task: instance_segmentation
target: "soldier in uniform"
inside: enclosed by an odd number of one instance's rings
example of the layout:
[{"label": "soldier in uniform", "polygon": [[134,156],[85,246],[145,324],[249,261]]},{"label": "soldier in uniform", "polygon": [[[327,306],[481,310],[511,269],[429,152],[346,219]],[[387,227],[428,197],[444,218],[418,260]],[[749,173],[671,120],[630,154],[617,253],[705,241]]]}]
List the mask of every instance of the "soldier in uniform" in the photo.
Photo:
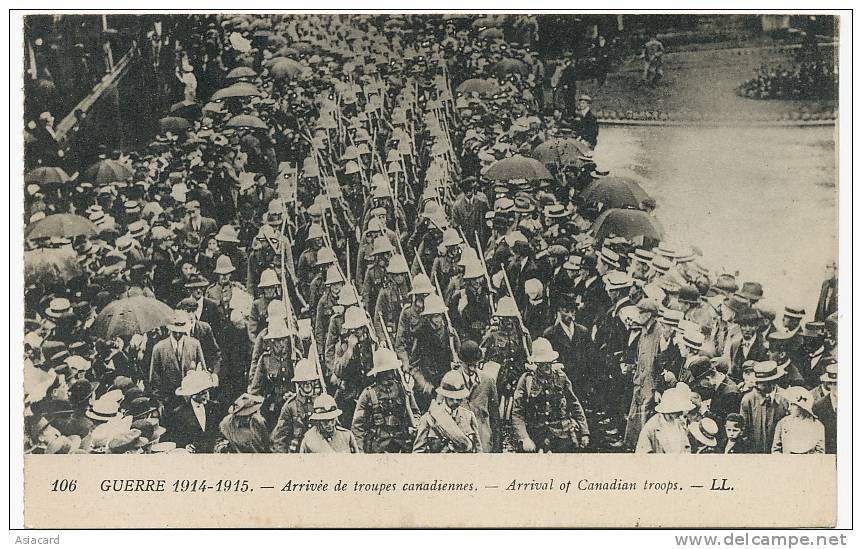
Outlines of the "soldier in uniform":
[{"label": "soldier in uniform", "polygon": [[357,293],[354,285],[350,283],[346,283],[342,287],[339,293],[338,299],[331,311],[331,316],[327,323],[327,329],[324,341],[324,364],[333,364],[335,357],[336,348],[341,338],[342,326],[344,322],[344,313],[347,308],[358,304]]},{"label": "soldier in uniform", "polygon": [[381,335],[385,329],[390,339],[395,340],[401,312],[404,307],[409,304],[408,293],[410,289],[409,272],[408,264],[403,256],[396,254],[391,257],[386,270],[387,274],[387,279],[377,298],[375,309],[375,329]]},{"label": "soldier in uniform", "polygon": [[416,331],[413,346],[410,352],[409,372],[416,382],[416,398],[422,408],[426,408],[433,395],[434,388],[439,385],[440,380],[446,371],[450,369],[451,363],[457,359],[456,353],[460,345],[458,335],[448,323],[445,316],[446,308],[441,297],[436,294],[431,294],[426,297],[421,315],[422,321]]},{"label": "soldier in uniform", "polygon": [[388,238],[381,235],[376,238],[372,249],[364,276],[361,290],[361,294],[365,302],[370,309],[368,312],[372,317],[376,314],[374,308],[376,305],[378,295],[387,278],[387,268],[392,254],[395,250]]},{"label": "soldier in uniform", "polygon": [[359,446],[364,453],[408,453],[412,451],[415,429],[420,412],[415,400],[403,381],[403,376],[400,371],[401,363],[394,351],[384,348],[379,348],[373,352],[374,368],[367,374],[374,377],[374,383],[363,390],[358,399],[351,427]]},{"label": "soldier in uniform", "polygon": [[345,310],[340,341],[336,346],[334,359],[331,365],[333,380],[337,387],[335,397],[344,411],[345,417],[345,422],[351,422],[357,398],[365,387],[369,384],[367,373],[373,369],[373,349],[375,344],[369,332],[370,322],[365,312],[358,306],[351,306]]},{"label": "soldier in uniform", "polygon": [[300,445],[299,453],[362,453],[352,432],[338,424],[338,417],[342,415],[342,411],[337,406],[334,398],[326,394],[322,394],[314,399],[314,410],[309,419],[313,425],[305,434]]},{"label": "soldier in uniform", "polygon": [[317,344],[318,352],[322,355],[325,349],[326,336],[330,318],[332,314],[332,310],[336,306],[341,290],[344,285],[344,278],[337,264],[331,264],[327,270],[326,277],[324,284],[325,293],[317,300],[311,302],[317,304],[316,314],[313,325],[315,340]]},{"label": "soldier in uniform", "polygon": [[439,248],[445,252],[433,260],[431,271],[431,277],[437,281],[441,289],[447,288],[456,271],[456,267],[460,259],[463,240],[455,229],[451,228],[447,228],[443,233],[443,240]]},{"label": "soldier in uniform", "polygon": [[271,269],[266,269],[261,275],[258,287],[263,294],[253,301],[247,324],[248,337],[251,342],[255,342],[259,333],[263,330],[269,303],[277,298],[279,295],[280,284],[276,272]]},{"label": "soldier in uniform", "polygon": [[229,318],[231,311],[231,301],[235,293],[250,297],[243,286],[238,282],[232,280],[233,274],[236,270],[229,256],[225,255],[218,256],[213,273],[218,277],[217,281],[206,289],[205,297],[218,304],[219,308],[224,318]]},{"label": "soldier in uniform", "polygon": [[277,319],[269,324],[265,338],[268,340],[268,348],[261,353],[258,359],[256,368],[251,379],[248,393],[265,397],[261,412],[267,422],[268,428],[272,429],[275,425],[278,416],[290,391],[293,375],[293,346],[291,340],[292,335],[284,319]]},{"label": "soldier in uniform", "polygon": [[323,393],[319,375],[313,363],[306,359],[300,359],[295,366],[293,381],[296,385],[296,392],[289,395],[279,415],[276,426],[271,435],[272,445],[272,451],[278,453],[298,453],[302,438],[311,426],[309,419],[313,412],[313,403],[315,398]]},{"label": "soldier in uniform", "polygon": [[[485,256],[485,261],[490,271],[495,272],[507,265],[512,254],[506,237],[510,230],[513,224],[513,217],[506,212],[498,210],[498,204],[495,204],[495,210],[492,225],[492,233],[484,250]],[[511,199],[500,199],[507,200],[512,204]]]},{"label": "soldier in uniform", "polygon": [[498,396],[505,407],[503,415],[505,420],[509,418],[508,403],[514,394],[516,385],[523,372],[527,356],[527,351],[524,344],[526,335],[521,331],[518,321],[518,311],[514,299],[508,296],[500,299],[497,305],[491,327],[479,346],[483,349],[486,360],[493,361],[501,365],[497,380]]},{"label": "soldier in uniform", "polygon": [[561,364],[557,363],[558,354],[545,338],[537,338],[532,345],[531,365],[518,381],[515,393],[512,416],[515,429],[523,451],[528,452],[542,451],[554,453],[569,453],[589,445],[589,429],[583,409]]},{"label": "soldier in uniform", "polygon": [[413,448],[413,453],[476,453],[484,451],[479,436],[479,428],[475,415],[462,404],[470,393],[465,384],[463,374],[456,370],[450,370],[443,377],[436,391],[439,398],[432,401],[428,411],[420,419]]},{"label": "soldier in uniform", "polygon": [[324,294],[324,287],[328,278],[327,274],[333,266],[337,268],[337,259],[332,249],[325,247],[318,250],[316,267],[318,270],[309,285],[308,295],[306,298],[308,303],[316,305]]},{"label": "soldier in uniform", "polygon": [[464,266],[464,272],[462,276],[462,287],[452,293],[447,302],[453,322],[458,329],[458,333],[466,339],[477,341],[481,339],[487,331],[491,321],[492,311],[491,297],[484,279],[485,271],[478,259],[473,259]]},{"label": "soldier in uniform", "polygon": [[409,352],[413,349],[416,333],[421,323],[421,314],[424,308],[424,298],[435,291],[427,275],[420,273],[413,278],[411,285],[412,289],[408,293],[408,298],[413,300],[402,309],[399,317],[394,345],[395,350],[403,364],[409,364]]},{"label": "soldier in uniform", "polygon": [[375,241],[379,236],[383,235],[383,227],[378,219],[375,217],[368,220],[363,236],[363,240],[359,243],[357,251],[357,261],[355,273],[356,281],[364,282],[365,272],[369,264],[368,260],[373,250]]},{"label": "soldier in uniform", "polygon": [[323,248],[323,242],[324,232],[322,227],[318,225],[312,225],[309,229],[305,250],[300,254],[297,264],[298,291],[306,298],[310,298],[309,291],[311,283],[318,269],[317,265],[318,261],[318,252]]}]

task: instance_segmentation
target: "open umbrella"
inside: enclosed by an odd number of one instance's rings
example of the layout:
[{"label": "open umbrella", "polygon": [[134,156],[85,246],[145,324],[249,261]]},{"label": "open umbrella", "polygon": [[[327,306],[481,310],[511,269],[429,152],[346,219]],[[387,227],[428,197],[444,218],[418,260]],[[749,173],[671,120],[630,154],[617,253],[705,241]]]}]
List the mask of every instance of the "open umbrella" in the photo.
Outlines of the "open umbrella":
[{"label": "open umbrella", "polygon": [[243,78],[252,78],[257,75],[256,71],[250,67],[241,66],[233,69],[227,74],[226,79],[233,80]]},{"label": "open umbrella", "polygon": [[270,65],[274,64],[273,60],[277,60],[281,57],[282,58],[286,58],[298,55],[299,51],[295,48],[291,46],[283,46],[276,51],[276,55],[279,57],[275,57],[264,63]]},{"label": "open umbrella", "polygon": [[479,36],[483,38],[503,38],[504,34],[503,35],[503,30],[497,27],[489,27],[479,32]]},{"label": "open umbrella", "polygon": [[504,78],[508,75],[517,73],[526,76],[530,74],[531,70],[528,64],[523,61],[511,58],[504,58],[496,63],[491,69],[491,72],[499,78]]},{"label": "open umbrella", "polygon": [[83,173],[80,179],[82,181],[100,185],[108,184],[119,181],[124,181],[132,177],[133,173],[129,167],[119,161],[111,159],[103,159],[87,168]]},{"label": "open umbrella", "polygon": [[66,213],[60,213],[47,216],[29,225],[25,230],[25,238],[29,239],[59,237],[65,237],[70,238],[78,236],[91,236],[98,233],[96,226],[86,218],[77,215]]},{"label": "open umbrella", "polygon": [[500,26],[504,22],[492,16],[485,16],[474,20],[471,25],[475,29],[479,29],[485,27],[493,27]]},{"label": "open umbrella", "polygon": [[285,79],[291,79],[309,70],[309,67],[291,59],[283,59],[272,66],[269,73],[276,79],[280,80]]},{"label": "open umbrella", "polygon": [[491,79],[486,79],[474,78],[466,80],[456,87],[456,91],[459,93],[473,93],[473,92],[485,95],[491,95],[500,91],[500,87],[498,83]]},{"label": "open umbrella", "polygon": [[542,163],[532,158],[528,158],[521,155],[516,155],[498,161],[491,165],[485,175],[486,178],[497,180],[512,180],[519,179],[532,180],[551,179],[552,175]]},{"label": "open umbrella", "polygon": [[599,178],[591,183],[581,194],[581,198],[588,203],[601,203],[610,208],[639,207],[649,196],[639,184],[630,178],[613,176]]},{"label": "open umbrella", "polygon": [[656,240],[661,240],[664,232],[663,227],[654,217],[641,210],[612,208],[601,213],[592,226],[591,231],[597,240],[601,240],[612,234],[630,239],[643,236]]},{"label": "open umbrella", "polygon": [[191,127],[191,123],[187,119],[175,116],[170,116],[159,119],[160,132],[166,132],[181,133],[186,131]]},{"label": "open umbrella", "polygon": [[267,128],[266,124],[258,117],[250,115],[238,115],[231,118],[227,123],[227,127],[240,128],[247,128],[262,129],[266,130]]},{"label": "open umbrella", "polygon": [[583,154],[589,152],[589,147],[585,144],[573,138],[552,138],[539,145],[533,150],[532,157],[548,165],[575,166],[580,166],[583,162],[578,158]]},{"label": "open umbrella", "polygon": [[202,110],[200,105],[192,101],[183,100],[172,105],[170,109],[171,116],[180,117],[189,120],[196,120],[202,116]]},{"label": "open umbrella", "polygon": [[253,84],[242,82],[237,82],[225,88],[220,89],[214,93],[211,99],[213,102],[235,97],[250,97],[263,95]]},{"label": "open umbrella", "polygon": [[24,278],[27,285],[33,284],[38,285],[50,285],[63,284],[82,274],[83,271],[76,252],[70,248],[49,248],[25,251],[24,256]]},{"label": "open umbrella", "polygon": [[62,168],[56,167],[39,167],[28,172],[25,176],[25,183],[48,184],[53,184],[58,185],[66,182],[70,179],[67,173]]},{"label": "open umbrella", "polygon": [[153,298],[142,296],[135,296],[114,301],[103,308],[99,313],[93,325],[94,332],[97,336],[109,339],[117,337],[130,337],[135,334],[142,334],[170,323],[173,315],[173,309],[166,304]]}]

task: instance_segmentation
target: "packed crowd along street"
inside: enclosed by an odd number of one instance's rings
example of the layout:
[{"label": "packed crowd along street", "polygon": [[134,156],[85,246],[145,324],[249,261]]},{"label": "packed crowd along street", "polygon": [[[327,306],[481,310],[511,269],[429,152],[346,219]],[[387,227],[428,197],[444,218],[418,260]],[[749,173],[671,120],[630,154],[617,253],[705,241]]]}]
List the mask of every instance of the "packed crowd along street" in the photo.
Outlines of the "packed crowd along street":
[{"label": "packed crowd along street", "polygon": [[[25,453],[447,453],[452,452],[835,453],[837,396],[837,266],[830,260],[818,295],[782,284],[780,295],[765,281],[711,268],[701,246],[683,232],[667,235],[661,220],[674,217],[631,176],[602,163],[613,151],[593,155],[603,135],[589,95],[578,93],[577,62],[551,63],[535,49],[536,21],[528,16],[172,15],[153,23],[144,40],[134,42],[136,69],[152,86],[140,102],[159,110],[157,135],[139,147],[97,142],[95,157],[70,153],[56,137],[53,113],[45,110],[26,122],[24,343]],[[663,44],[653,35],[643,40],[643,86],[661,83]],[[597,82],[603,85],[611,62],[602,37],[587,46]],[[798,257],[783,257],[787,271],[807,259],[802,249]],[[697,201],[696,180],[686,195]],[[760,257],[734,257],[758,265]]]}]

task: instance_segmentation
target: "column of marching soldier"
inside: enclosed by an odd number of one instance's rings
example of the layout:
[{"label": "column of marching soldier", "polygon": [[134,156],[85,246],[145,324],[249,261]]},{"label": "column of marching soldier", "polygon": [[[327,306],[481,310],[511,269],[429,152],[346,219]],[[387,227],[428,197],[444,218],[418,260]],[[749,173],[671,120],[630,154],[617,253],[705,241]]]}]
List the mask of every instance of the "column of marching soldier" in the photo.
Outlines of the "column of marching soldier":
[{"label": "column of marching soldier", "polygon": [[[293,18],[228,16],[192,19],[200,31],[184,37],[183,82],[197,81],[178,96],[172,118],[149,146],[133,153],[107,153],[95,167],[70,177],[58,166],[43,166],[27,176],[25,384],[28,452],[68,453],[251,452],[534,452],[615,451],[707,453],[835,452],[837,395],[835,276],[828,277],[811,322],[801,306],[788,304],[780,316],[763,305],[763,285],[707,270],[698,249],[662,239],[650,221],[656,204],[649,198],[619,205],[613,193],[591,201],[586,191],[613,180],[592,161],[599,129],[583,95],[575,112],[543,109],[543,64],[529,49],[458,21],[404,18],[404,24],[327,16]],[[602,225],[612,207],[628,211],[641,225]],[[57,261],[52,271],[28,266]],[[63,174],[59,185],[46,175]]]}]

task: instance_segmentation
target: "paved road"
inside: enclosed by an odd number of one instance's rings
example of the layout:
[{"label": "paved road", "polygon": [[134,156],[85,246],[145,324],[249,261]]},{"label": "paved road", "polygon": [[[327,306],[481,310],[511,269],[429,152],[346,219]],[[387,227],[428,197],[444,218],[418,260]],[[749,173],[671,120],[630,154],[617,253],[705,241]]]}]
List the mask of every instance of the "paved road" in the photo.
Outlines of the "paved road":
[{"label": "paved road", "polygon": [[710,268],[726,268],[730,272],[739,270],[741,279],[761,281],[765,286],[767,304],[778,307],[791,300],[803,303],[808,311],[814,311],[825,264],[837,257],[837,196],[834,127],[796,128],[748,128],[609,127],[602,129],[596,155],[600,167],[616,173],[637,176],[659,204],[658,215],[672,239],[700,247]]}]

